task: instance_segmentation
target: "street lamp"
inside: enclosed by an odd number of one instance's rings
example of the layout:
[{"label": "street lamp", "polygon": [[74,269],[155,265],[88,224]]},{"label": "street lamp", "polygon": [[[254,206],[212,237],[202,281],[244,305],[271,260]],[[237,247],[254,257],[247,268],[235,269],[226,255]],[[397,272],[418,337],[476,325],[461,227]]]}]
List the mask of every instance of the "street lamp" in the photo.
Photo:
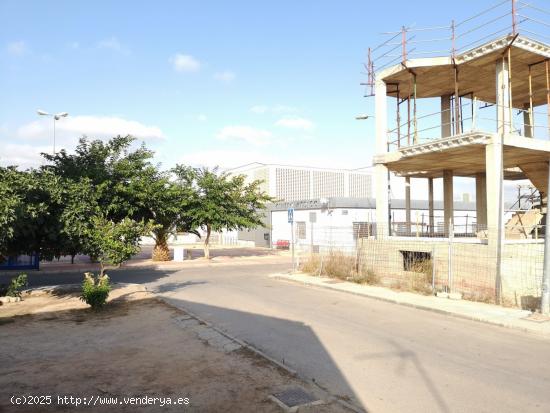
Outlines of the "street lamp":
[{"label": "street lamp", "polygon": [[61,119],[63,117],[67,117],[68,113],[67,112],[63,112],[55,114],[51,114],[42,110],[38,109],[40,110],[37,110],[37,114],[43,116],[49,116],[53,118],[53,133],[54,131],[53,138],[53,155],[55,156],[56,150],[55,152],[56,134],[56,121]]}]

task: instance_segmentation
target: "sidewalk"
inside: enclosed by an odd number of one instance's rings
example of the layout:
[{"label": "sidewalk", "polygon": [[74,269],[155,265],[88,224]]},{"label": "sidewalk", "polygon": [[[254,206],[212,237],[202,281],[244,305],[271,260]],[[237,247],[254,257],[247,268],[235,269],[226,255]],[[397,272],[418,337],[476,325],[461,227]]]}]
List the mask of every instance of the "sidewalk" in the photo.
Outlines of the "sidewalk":
[{"label": "sidewalk", "polygon": [[517,329],[550,338],[550,321],[539,322],[527,320],[526,317],[532,314],[530,311],[504,307],[482,303],[463,300],[455,300],[430,296],[425,296],[408,292],[400,292],[385,288],[358,284],[325,277],[313,276],[299,272],[291,274],[287,273],[271,274],[271,278],[279,279],[298,283],[372,298],[425,310],[509,328]]},{"label": "sidewalk", "polygon": [[[229,256],[216,256],[208,260],[202,257],[185,260],[180,262],[174,261],[154,261],[150,259],[134,258],[126,262],[120,267],[106,266],[106,271],[117,269],[141,269],[164,270],[178,270],[188,268],[222,265],[254,265],[262,263],[269,264],[289,261],[289,256],[282,254],[274,254],[272,255]],[[62,262],[58,263],[54,262],[41,263],[40,270],[0,270],[0,276],[12,276],[21,272],[29,274],[50,274],[95,271],[99,271],[99,264],[86,262],[79,262],[72,264],[69,262]]]}]

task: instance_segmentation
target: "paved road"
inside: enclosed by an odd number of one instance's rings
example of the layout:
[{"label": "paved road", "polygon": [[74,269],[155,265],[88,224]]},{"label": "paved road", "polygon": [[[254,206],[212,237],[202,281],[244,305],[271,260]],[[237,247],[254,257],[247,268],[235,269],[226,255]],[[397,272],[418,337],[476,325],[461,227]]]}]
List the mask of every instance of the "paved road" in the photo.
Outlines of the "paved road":
[{"label": "paved road", "polygon": [[[252,344],[298,371],[302,376],[315,379],[322,387],[373,412],[550,412],[550,342],[524,333],[338,292],[307,287],[268,278],[268,274],[289,268],[287,262],[243,266],[235,265],[190,268],[169,273],[148,270],[111,272],[115,281],[144,283],[177,305],[188,309],[233,335]],[[70,282],[72,275],[63,274],[50,282]],[[49,276],[41,278],[42,283],[49,283]]]}]

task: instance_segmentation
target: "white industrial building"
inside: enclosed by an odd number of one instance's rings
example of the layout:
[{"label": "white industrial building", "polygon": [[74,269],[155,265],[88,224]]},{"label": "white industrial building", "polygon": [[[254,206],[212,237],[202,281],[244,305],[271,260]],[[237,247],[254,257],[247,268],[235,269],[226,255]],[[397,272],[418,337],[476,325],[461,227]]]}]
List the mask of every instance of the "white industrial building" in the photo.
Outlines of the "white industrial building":
[{"label": "white industrial building", "polygon": [[[371,168],[364,168],[351,170],[255,163],[228,170],[232,175],[245,175],[247,181],[262,180],[261,189],[276,199],[275,203],[269,205],[266,212],[265,227],[249,231],[239,231],[238,238],[240,244],[267,247],[275,247],[278,242],[290,241],[292,237],[291,226],[288,222],[287,212],[290,207],[294,209],[294,234],[296,243],[310,245],[314,248],[318,245],[333,243],[340,245],[352,245],[358,236],[369,235],[376,221],[376,202],[373,197],[373,186]],[[394,199],[391,206],[392,232],[397,235],[402,234],[423,236],[428,233],[430,207],[427,200],[410,200],[411,225],[406,225],[406,200]],[[474,202],[455,201],[456,216],[455,221],[456,232],[467,235],[476,232],[476,206]],[[433,206],[432,234],[443,231],[443,203],[436,201]]]},{"label": "white industrial building", "polygon": [[280,201],[295,201],[336,197],[363,198],[371,198],[373,193],[372,182],[372,174],[370,168],[349,169],[339,169],[273,164],[252,163],[227,170],[232,175],[245,175],[248,181],[259,180],[263,182],[261,188],[264,192]]}]

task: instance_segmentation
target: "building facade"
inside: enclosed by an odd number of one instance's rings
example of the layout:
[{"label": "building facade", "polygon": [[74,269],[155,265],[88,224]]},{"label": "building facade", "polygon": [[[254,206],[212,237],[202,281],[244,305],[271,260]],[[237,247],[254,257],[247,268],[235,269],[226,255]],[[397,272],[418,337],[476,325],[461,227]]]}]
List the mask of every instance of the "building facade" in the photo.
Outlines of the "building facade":
[{"label": "building facade", "polygon": [[287,202],[337,197],[360,198],[372,198],[372,176],[370,168],[365,168],[350,170],[273,164],[251,163],[226,171],[234,175],[244,174],[248,181],[262,180],[261,189],[265,192],[279,201]]}]

